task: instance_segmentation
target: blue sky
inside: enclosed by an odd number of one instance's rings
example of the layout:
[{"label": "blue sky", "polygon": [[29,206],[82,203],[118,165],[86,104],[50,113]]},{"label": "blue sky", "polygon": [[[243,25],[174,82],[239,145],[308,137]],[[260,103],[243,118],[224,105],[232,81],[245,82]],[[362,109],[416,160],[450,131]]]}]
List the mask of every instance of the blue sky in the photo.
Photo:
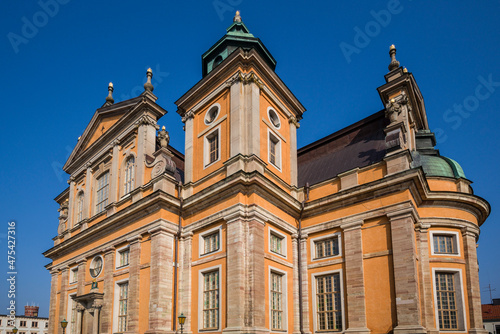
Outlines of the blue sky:
[{"label": "blue sky", "polygon": [[[17,303],[20,308],[28,303],[41,305],[41,315],[48,315],[50,284],[50,276],[43,266],[50,262],[40,254],[51,247],[58,225],[58,206],[52,199],[67,187],[67,176],[60,169],[97,108],[104,104],[109,80],[115,85],[115,102],[141,94],[147,67],[153,67],[156,101],[170,112],[159,121],[170,132],[172,145],[183,152],[184,133],[174,102],[201,78],[201,55],[225,33],[237,8],[241,11],[243,21],[254,35],[262,40],[278,62],[276,72],[307,109],[298,132],[299,148],[384,108],[375,89],[383,83],[389,62],[388,49],[393,42],[397,48],[397,58],[415,77],[423,94],[430,126],[436,132],[441,153],[458,161],[473,184],[475,193],[491,202],[492,213],[482,228],[478,251],[483,302],[489,302],[488,284],[497,289],[492,295],[500,298],[500,282],[498,254],[499,178],[496,174],[500,161],[498,154],[500,90],[500,37],[498,21],[500,1],[475,2],[457,1],[426,2],[405,0],[395,1],[260,1],[256,0],[156,1],[138,2],[126,1],[27,0],[0,3],[0,26],[2,119],[0,135],[5,162],[0,167],[0,248],[0,269],[3,278],[7,273],[6,251],[7,221],[17,221]],[[0,314],[5,313],[8,301],[6,279],[0,279]]]}]

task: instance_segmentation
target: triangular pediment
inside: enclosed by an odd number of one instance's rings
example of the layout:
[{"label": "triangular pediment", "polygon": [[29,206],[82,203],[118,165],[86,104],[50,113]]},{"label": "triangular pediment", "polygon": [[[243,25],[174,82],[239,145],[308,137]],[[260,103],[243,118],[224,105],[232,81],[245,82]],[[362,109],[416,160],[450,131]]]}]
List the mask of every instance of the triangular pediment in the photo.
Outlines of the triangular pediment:
[{"label": "triangular pediment", "polygon": [[[63,168],[65,171],[71,174],[75,168],[74,164],[84,155],[87,156],[89,151],[96,149],[100,149],[103,145],[109,144],[112,139],[119,134],[121,128],[126,128],[133,119],[135,114],[137,114],[136,110],[141,110],[146,108],[154,113],[158,119],[167,112],[155,103],[157,97],[150,93],[148,94],[143,93],[141,96],[111,105],[106,105],[96,110],[93,116],[65,164]],[[143,109],[142,105],[147,105]],[[76,165],[80,165],[79,161]]]}]

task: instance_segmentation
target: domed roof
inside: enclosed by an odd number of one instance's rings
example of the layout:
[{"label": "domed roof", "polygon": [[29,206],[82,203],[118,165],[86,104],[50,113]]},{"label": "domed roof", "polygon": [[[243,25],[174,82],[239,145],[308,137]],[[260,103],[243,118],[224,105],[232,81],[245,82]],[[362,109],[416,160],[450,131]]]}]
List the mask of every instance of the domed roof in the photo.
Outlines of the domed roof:
[{"label": "domed roof", "polygon": [[440,155],[439,151],[434,148],[436,143],[434,134],[428,130],[422,130],[416,133],[417,146],[417,150],[412,152],[412,156],[413,160],[412,165],[413,168],[422,167],[427,176],[451,177],[454,178],[466,178],[462,167],[454,160]]}]

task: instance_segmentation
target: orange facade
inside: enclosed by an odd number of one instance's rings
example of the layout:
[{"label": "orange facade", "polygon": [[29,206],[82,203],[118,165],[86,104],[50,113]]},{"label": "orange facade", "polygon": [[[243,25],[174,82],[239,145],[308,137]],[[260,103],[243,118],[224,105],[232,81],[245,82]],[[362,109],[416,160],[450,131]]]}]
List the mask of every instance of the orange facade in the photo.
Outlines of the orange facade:
[{"label": "orange facade", "polygon": [[[70,174],[69,187],[55,199],[61,205],[58,231],[53,247],[43,254],[51,259],[50,334],[63,331],[56,325],[66,317],[71,334],[96,333],[162,333],[180,330],[176,319],[181,313],[187,317],[182,329],[189,333],[280,333],[339,333],[481,333],[482,327],[476,248],[479,227],[489,215],[489,203],[474,194],[458,163],[435,152],[435,140],[427,122],[423,100],[412,74],[400,67],[392,46],[390,70],[378,91],[386,108],[340,131],[298,150],[296,134],[305,109],[274,71],[275,61],[261,42],[250,33],[237,14],[225,37],[203,55],[204,77],[176,102],[186,133],[184,155],[168,145],[168,133],[156,123],[167,112],[156,103],[149,70],[144,93],[136,98],[118,103],[108,100],[95,114],[63,169]],[[368,159],[359,157],[372,151]]]}]

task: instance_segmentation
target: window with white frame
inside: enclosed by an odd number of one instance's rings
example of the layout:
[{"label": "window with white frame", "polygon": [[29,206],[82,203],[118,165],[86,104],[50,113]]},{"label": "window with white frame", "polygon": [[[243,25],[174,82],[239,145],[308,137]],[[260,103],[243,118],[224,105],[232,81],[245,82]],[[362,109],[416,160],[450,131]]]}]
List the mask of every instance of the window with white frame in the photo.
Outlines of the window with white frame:
[{"label": "window with white frame", "polygon": [[70,279],[69,283],[72,284],[76,283],[78,279],[78,266],[76,266],[70,269]]},{"label": "window with white frame", "polygon": [[458,256],[460,255],[459,246],[459,233],[452,231],[431,231],[431,251],[432,255],[447,255]]},{"label": "window with white frame", "polygon": [[77,212],[76,217],[77,217],[76,221],[77,223],[83,220],[84,202],[84,193],[83,191],[79,193],[77,199]]},{"label": "window with white frame", "polygon": [[281,142],[280,140],[275,134],[268,130],[268,161],[274,166],[279,169],[281,169]]},{"label": "window with white frame", "polygon": [[270,274],[270,301],[271,323],[271,330],[285,330],[284,304],[285,306],[284,297],[284,288],[286,284],[285,274],[272,270]]},{"label": "window with white frame", "polygon": [[121,333],[127,331],[127,325],[128,303],[128,281],[126,282],[117,283],[118,289],[118,314],[117,331]]},{"label": "window with white frame", "polygon": [[124,179],[124,185],[123,183],[124,190],[123,194],[127,194],[134,189],[134,175],[135,163],[135,159],[133,155],[132,155],[127,158],[125,166]]},{"label": "window with white frame", "polygon": [[109,172],[105,172],[104,174],[100,176],[97,180],[96,202],[96,213],[99,213],[103,211],[105,207],[108,203],[109,185]]},{"label": "window with white frame", "polygon": [[202,273],[203,277],[203,296],[202,300],[203,304],[202,315],[202,329],[213,329],[211,330],[218,329],[219,325],[219,269]]},{"label": "window with white frame", "polygon": [[269,227],[269,251],[272,253],[280,255],[284,257],[286,257],[287,252],[286,241],[287,243],[286,236],[286,235],[276,230],[270,226]]},{"label": "window with white frame", "polygon": [[76,309],[77,304],[72,297],[76,296],[76,292],[75,294],[70,294],[68,297],[68,308],[67,312],[68,312],[66,319],[68,319],[68,333],[71,334],[75,334],[76,332],[76,325],[77,307]]},{"label": "window with white frame", "polygon": [[465,320],[465,307],[463,298],[461,270],[457,269],[443,268],[433,268],[434,278],[435,301],[436,309],[436,321],[438,324],[440,330],[455,331],[462,331],[466,329]]},{"label": "window with white frame", "polygon": [[36,321],[32,321],[32,323],[31,327],[34,328],[38,328],[38,322]]},{"label": "window with white frame", "polygon": [[202,256],[215,253],[221,250],[220,239],[221,241],[221,230],[222,226],[219,226],[208,230],[201,233],[199,239],[199,255]]},{"label": "window with white frame", "polygon": [[311,239],[311,253],[313,257],[313,260],[321,259],[326,258],[338,256],[340,255],[340,233],[337,233],[329,235]]},{"label": "window with white frame", "polygon": [[206,167],[221,159],[220,158],[220,126],[205,136],[204,153],[204,163],[205,167]]},{"label": "window with white frame", "polygon": [[117,256],[116,258],[117,268],[123,267],[129,265],[129,261],[130,249],[128,246],[117,250]]},{"label": "window with white frame", "polygon": [[343,331],[343,314],[341,278],[340,272],[333,272],[331,273],[314,275],[316,309],[315,310],[316,315],[315,324],[316,331]]}]

